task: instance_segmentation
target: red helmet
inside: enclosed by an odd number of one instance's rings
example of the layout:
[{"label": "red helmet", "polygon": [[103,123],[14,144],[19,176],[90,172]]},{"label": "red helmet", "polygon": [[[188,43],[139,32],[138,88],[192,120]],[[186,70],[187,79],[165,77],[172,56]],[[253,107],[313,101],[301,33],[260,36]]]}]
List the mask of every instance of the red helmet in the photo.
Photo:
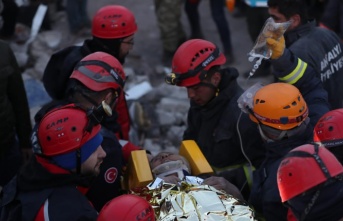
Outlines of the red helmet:
[{"label": "red helmet", "polygon": [[178,48],[174,55],[172,62],[172,73],[166,78],[166,82],[170,84],[187,87],[192,86],[198,84],[206,77],[206,73],[211,67],[224,64],[226,61],[224,54],[220,52],[218,47],[212,43],[208,41],[200,39],[193,39],[185,42]]},{"label": "red helmet", "polygon": [[104,205],[99,214],[97,221],[110,221],[114,220],[127,221],[137,220],[144,221],[155,221],[155,216],[154,211],[152,207],[149,202],[142,198],[136,195],[126,194],[127,195],[122,195],[113,199]]},{"label": "red helmet", "polygon": [[37,131],[37,134],[41,150],[35,152],[42,154],[46,156],[55,156],[70,152],[80,148],[84,144],[98,134],[101,128],[100,124],[92,124],[88,118],[85,111],[79,108],[72,104],[51,111],[44,116],[39,124]]},{"label": "red helmet", "polygon": [[93,19],[92,24],[92,35],[99,38],[108,39],[114,39],[123,38],[134,34],[137,30],[137,26],[134,15],[131,11],[124,7],[119,5],[109,5],[104,7],[103,7],[97,11]]},{"label": "red helmet", "polygon": [[120,91],[123,89],[125,81],[125,74],[122,66],[120,62],[116,58],[111,55],[104,52],[95,52],[83,58],[76,66],[70,77],[79,81],[88,88],[94,91],[101,91],[107,89],[113,89],[116,91]]},{"label": "red helmet", "polygon": [[317,123],[314,129],[314,139],[313,137],[314,142],[320,143],[326,147],[328,148],[343,145],[343,125],[340,123],[343,122],[343,108],[341,109],[336,109],[329,112],[323,115]]},{"label": "red helmet", "polygon": [[320,184],[333,177],[343,173],[343,167],[341,164],[331,152],[324,147],[319,147],[318,145],[306,144],[294,149],[287,154],[280,164],[277,174],[277,179],[278,187],[282,201],[283,202],[287,201],[300,194]]}]

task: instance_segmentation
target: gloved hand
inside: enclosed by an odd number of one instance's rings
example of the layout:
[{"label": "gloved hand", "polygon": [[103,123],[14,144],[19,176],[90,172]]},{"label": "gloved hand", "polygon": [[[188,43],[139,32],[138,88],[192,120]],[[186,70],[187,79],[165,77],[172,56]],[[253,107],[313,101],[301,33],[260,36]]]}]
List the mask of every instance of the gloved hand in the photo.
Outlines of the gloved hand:
[{"label": "gloved hand", "polygon": [[281,36],[279,40],[276,40],[272,38],[268,38],[266,39],[266,43],[268,47],[272,52],[271,59],[277,59],[283,55],[285,47],[285,40],[283,36]]}]

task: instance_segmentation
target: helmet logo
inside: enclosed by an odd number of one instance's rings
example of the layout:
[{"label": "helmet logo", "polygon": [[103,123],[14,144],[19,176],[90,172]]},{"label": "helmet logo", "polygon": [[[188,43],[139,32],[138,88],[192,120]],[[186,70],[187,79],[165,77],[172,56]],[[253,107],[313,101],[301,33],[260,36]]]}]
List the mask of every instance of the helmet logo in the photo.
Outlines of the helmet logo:
[{"label": "helmet logo", "polygon": [[106,15],[102,18],[107,19],[116,18],[120,18],[123,16],[120,14],[114,14],[110,15]]},{"label": "helmet logo", "polygon": [[107,170],[104,175],[105,181],[108,183],[114,183],[118,175],[118,170],[114,167],[112,167],[108,169]]},{"label": "helmet logo", "polygon": [[112,68],[110,71],[110,74],[114,77],[117,82],[119,82],[120,78],[119,80],[119,76]]},{"label": "helmet logo", "polygon": [[202,67],[205,67],[214,60],[215,57],[212,55],[206,59],[202,64]]},{"label": "helmet logo", "polygon": [[146,216],[150,215],[152,212],[150,207],[149,207],[145,209],[141,212],[141,213],[136,216],[136,220],[143,220],[150,221],[151,219],[151,217],[148,218],[148,220]]},{"label": "helmet logo", "polygon": [[46,129],[50,129],[55,126],[59,124],[63,123],[69,120],[69,118],[67,117],[65,118],[57,119],[59,120],[55,121],[50,123],[46,126]]}]

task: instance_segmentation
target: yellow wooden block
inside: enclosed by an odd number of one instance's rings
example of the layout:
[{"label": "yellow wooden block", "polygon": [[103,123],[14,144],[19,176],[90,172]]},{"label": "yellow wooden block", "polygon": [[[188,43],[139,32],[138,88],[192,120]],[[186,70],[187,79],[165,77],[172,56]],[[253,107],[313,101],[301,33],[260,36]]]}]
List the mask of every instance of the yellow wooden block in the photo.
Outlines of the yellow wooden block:
[{"label": "yellow wooden block", "polygon": [[132,151],[130,156],[129,159],[126,171],[125,170],[124,183],[125,183],[124,188],[129,189],[136,187],[140,187],[145,186],[150,183],[153,179],[153,178],[148,160],[147,155],[145,150],[135,150],[137,151]]},{"label": "yellow wooden block", "polygon": [[194,140],[183,140],[181,144],[179,152],[180,155],[184,157],[189,161],[193,175],[198,176],[196,175],[204,174],[213,173],[213,170],[206,159],[199,147]]}]

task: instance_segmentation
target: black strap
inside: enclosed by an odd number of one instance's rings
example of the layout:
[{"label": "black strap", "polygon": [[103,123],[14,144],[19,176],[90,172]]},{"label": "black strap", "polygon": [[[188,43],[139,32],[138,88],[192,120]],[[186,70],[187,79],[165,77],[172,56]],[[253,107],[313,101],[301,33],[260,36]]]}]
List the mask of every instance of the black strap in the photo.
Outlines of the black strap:
[{"label": "black strap", "polygon": [[318,154],[319,150],[319,146],[317,144],[313,144],[315,151],[314,155],[306,152],[300,151],[293,151],[289,152],[286,156],[287,158],[292,157],[300,157],[307,158],[307,157],[315,159],[315,160],[321,169],[326,178],[328,179],[332,178],[332,177],[329,172],[326,166],[319,155]]}]

